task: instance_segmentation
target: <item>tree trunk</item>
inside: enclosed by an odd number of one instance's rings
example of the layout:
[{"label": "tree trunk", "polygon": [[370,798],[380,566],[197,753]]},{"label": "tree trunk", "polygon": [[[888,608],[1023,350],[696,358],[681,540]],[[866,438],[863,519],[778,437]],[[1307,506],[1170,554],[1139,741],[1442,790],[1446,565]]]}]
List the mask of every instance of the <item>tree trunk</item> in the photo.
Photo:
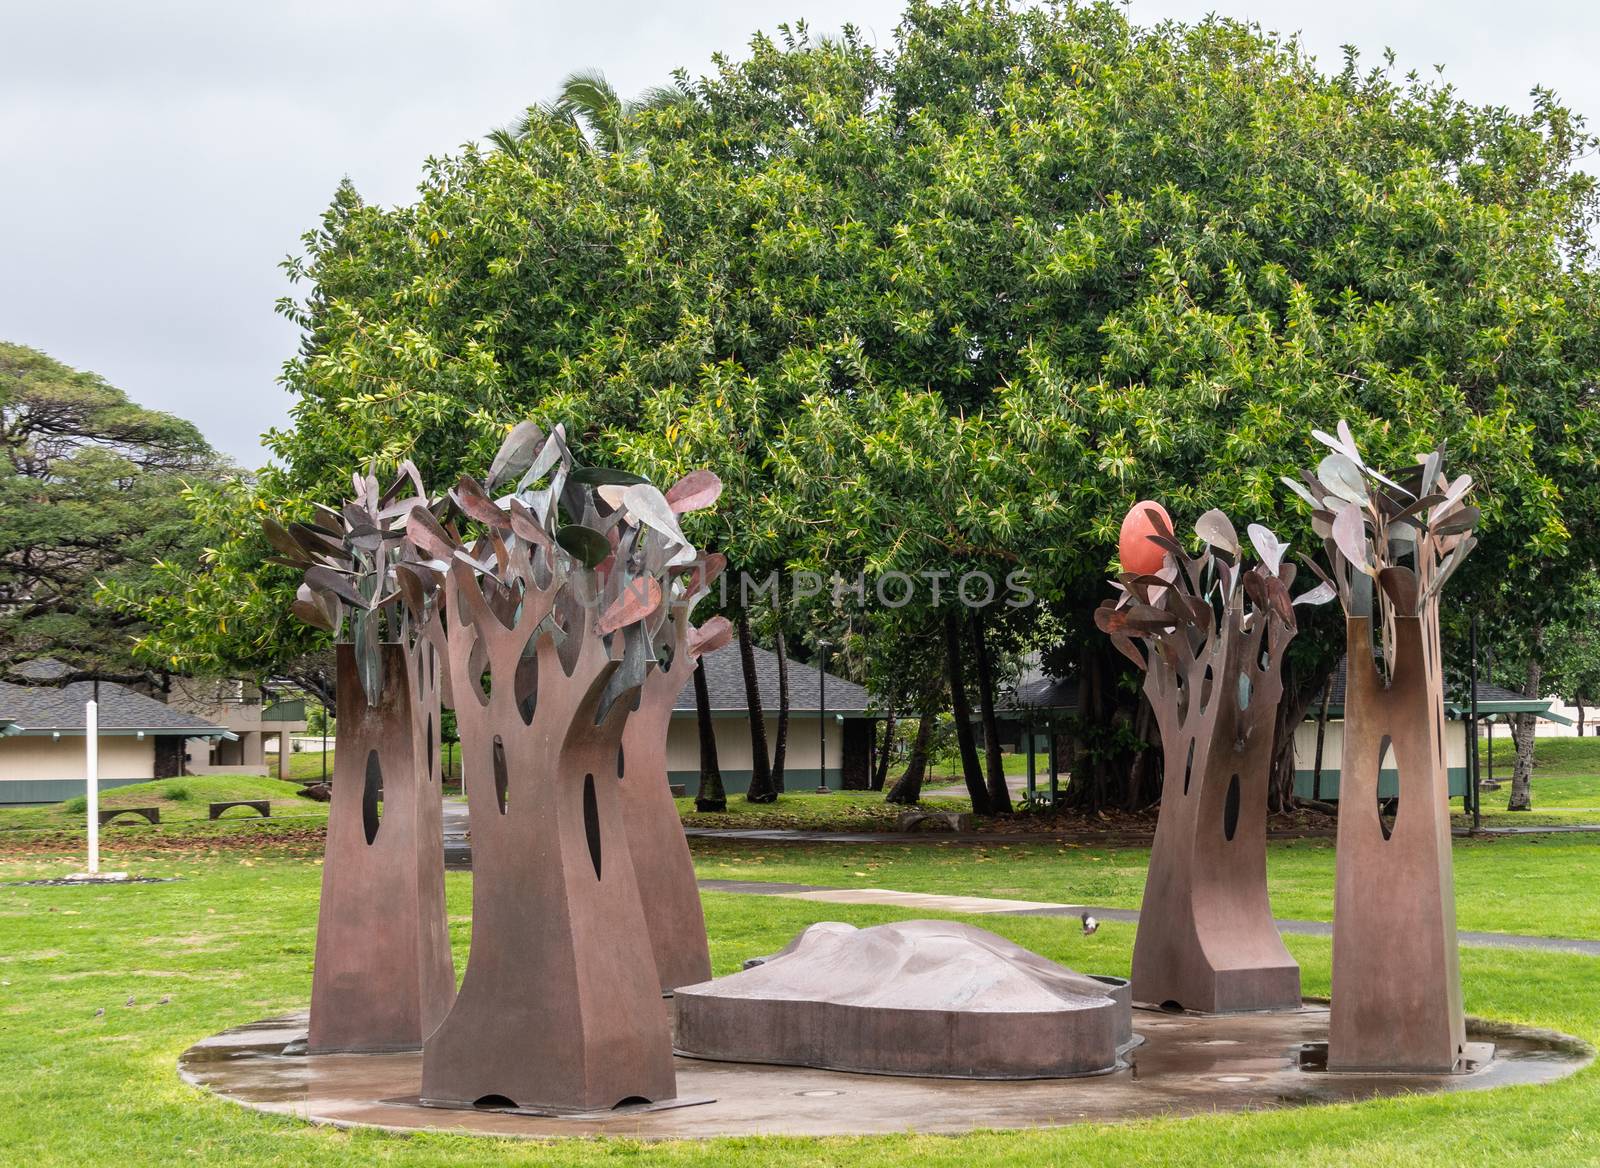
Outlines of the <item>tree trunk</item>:
[{"label": "tree trunk", "polygon": [[[1113,805],[1136,811],[1157,801],[1160,795],[1162,754],[1156,743],[1155,719],[1143,695],[1118,685],[1119,656],[1107,638],[1095,633],[1093,639],[1082,641],[1079,672],[1079,715],[1070,739],[1071,751],[1067,768],[1072,776],[1063,804],[1093,814]],[[1130,739],[1147,745],[1129,748]]]},{"label": "tree trunk", "polygon": [[777,794],[772,782],[764,720],[764,713],[756,670],[748,615],[741,611],[737,618],[737,632],[744,686],[746,694],[751,745],[752,763],[751,779],[746,796],[747,801],[758,804],[776,802]]},{"label": "tree trunk", "polygon": [[771,779],[774,791],[780,795],[785,791],[784,775],[790,712],[790,698],[786,645],[781,626],[775,630],[776,655],[778,664],[779,710],[774,748]]},{"label": "tree trunk", "polygon": [[919,802],[926,772],[928,751],[936,716],[936,710],[930,700],[925,706],[919,720],[918,729],[910,751],[907,768],[886,796],[886,802],[904,805],[913,805]]},{"label": "tree trunk", "polygon": [[1274,724],[1274,744],[1268,790],[1269,812],[1291,811],[1296,803],[1293,788],[1295,776],[1294,746],[1295,734],[1320,693],[1326,701],[1328,687],[1337,663],[1322,665],[1302,681],[1291,664],[1285,662],[1282,667],[1285,674],[1282,694]]},{"label": "tree trunk", "polygon": [[965,681],[962,640],[959,615],[953,611],[945,614],[945,639],[952,708],[965,781],[975,814],[986,815],[993,813],[976,748]]},{"label": "tree trunk", "polygon": [[1323,800],[1321,785],[1326,731],[1328,725],[1331,694],[1332,675],[1331,671],[1324,685],[1317,721],[1316,741],[1313,765],[1313,778],[1312,787],[1313,799],[1319,802]]},{"label": "tree trunk", "polygon": [[992,663],[987,645],[982,610],[973,610],[971,619],[975,654],[980,713],[985,740],[985,750],[987,766],[987,788],[992,813],[1009,814],[1012,810],[1000,742],[996,714]]},{"label": "tree trunk", "polygon": [[[1512,716],[1511,725],[1515,756],[1507,811],[1531,811],[1531,775],[1533,767],[1536,715],[1529,713],[1519,713]],[[1526,696],[1537,699],[1542,685],[1542,662],[1543,628],[1534,628],[1533,649],[1528,665],[1526,683],[1523,691]]]},{"label": "tree trunk", "polygon": [[693,677],[700,747],[700,780],[695,803],[697,811],[718,813],[727,811],[727,801],[719,766],[714,726],[710,710],[708,690],[704,669],[704,658],[696,660],[696,666]]},{"label": "tree trunk", "polygon": [[875,763],[871,787],[872,791],[881,791],[885,788],[896,726],[895,703],[891,696],[886,712],[882,745]]},{"label": "tree trunk", "polygon": [[1583,699],[1575,699],[1575,704],[1578,716],[1577,721],[1577,737],[1583,738],[1585,722],[1585,703]]}]

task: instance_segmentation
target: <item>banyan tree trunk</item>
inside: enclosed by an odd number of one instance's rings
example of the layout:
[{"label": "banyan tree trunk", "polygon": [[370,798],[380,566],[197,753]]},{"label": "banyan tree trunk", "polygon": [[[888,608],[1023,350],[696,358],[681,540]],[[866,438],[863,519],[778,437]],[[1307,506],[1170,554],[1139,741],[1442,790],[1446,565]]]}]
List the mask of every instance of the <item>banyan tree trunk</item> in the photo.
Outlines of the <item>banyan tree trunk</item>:
[{"label": "banyan tree trunk", "polygon": [[378,705],[370,705],[358,680],[353,646],[338,646],[337,712],[341,741],[335,761],[322,880],[308,1042],[310,1051],[416,1049],[445,1016],[455,996],[455,977],[445,913],[441,792],[438,759],[441,665],[431,644],[421,640],[413,650],[398,644],[382,646],[384,687]]},{"label": "banyan tree trunk", "polygon": [[[1436,614],[1394,617],[1394,665],[1386,687],[1374,663],[1371,617],[1347,617],[1347,684],[1339,801],[1329,1069],[1448,1072],[1462,1060],[1465,1032],[1458,963],[1439,638]],[[1378,785],[1380,768],[1391,747],[1399,782],[1397,810],[1391,822],[1380,814]]]},{"label": "banyan tree trunk", "polygon": [[1154,652],[1145,688],[1161,729],[1165,770],[1161,805],[1133,955],[1132,987],[1135,1000],[1215,1013],[1297,1008],[1300,1004],[1299,968],[1284,946],[1273,921],[1266,885],[1266,792],[1273,745],[1273,725],[1281,692],[1280,657],[1290,635],[1266,612],[1258,612],[1250,630],[1241,628],[1241,601],[1237,596],[1207,648],[1176,673]]},{"label": "banyan tree trunk", "polygon": [[[473,937],[470,958],[455,1006],[424,1046],[422,1097],[426,1104],[469,1107],[486,1099],[532,1110],[560,1113],[611,1109],[623,1101],[662,1101],[676,1094],[670,1035],[629,846],[617,762],[629,701],[625,695],[598,718],[607,680],[617,665],[590,626],[593,614],[577,608],[564,613],[567,635],[560,650],[540,626],[554,598],[530,586],[507,624],[494,613],[466,567],[456,566],[449,579],[449,620],[468,619],[474,628],[449,637],[453,687],[473,821]],[[480,682],[486,668],[492,681],[487,694]]]}]

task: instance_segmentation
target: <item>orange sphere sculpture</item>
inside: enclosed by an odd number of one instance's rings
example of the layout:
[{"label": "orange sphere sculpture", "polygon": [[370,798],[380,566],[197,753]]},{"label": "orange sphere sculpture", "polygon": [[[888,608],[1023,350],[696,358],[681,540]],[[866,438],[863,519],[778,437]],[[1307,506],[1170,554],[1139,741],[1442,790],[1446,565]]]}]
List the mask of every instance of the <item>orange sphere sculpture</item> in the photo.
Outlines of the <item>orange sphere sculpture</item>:
[{"label": "orange sphere sculpture", "polygon": [[1141,574],[1153,574],[1161,569],[1167,553],[1158,545],[1150,541],[1149,536],[1170,533],[1173,529],[1170,517],[1161,504],[1151,501],[1140,501],[1131,508],[1122,522],[1119,537],[1119,557],[1125,571]]}]

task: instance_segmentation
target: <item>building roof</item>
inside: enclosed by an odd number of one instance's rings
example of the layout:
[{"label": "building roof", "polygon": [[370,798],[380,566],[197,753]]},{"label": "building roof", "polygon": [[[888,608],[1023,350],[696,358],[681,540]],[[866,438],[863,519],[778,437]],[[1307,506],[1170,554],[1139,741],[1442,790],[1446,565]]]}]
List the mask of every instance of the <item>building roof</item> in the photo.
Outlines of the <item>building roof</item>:
[{"label": "building roof", "polygon": [[[703,657],[711,712],[748,711],[738,642],[731,642],[723,647]],[[819,713],[821,706],[818,671],[815,667],[790,659],[787,668],[791,715]],[[866,713],[871,705],[871,696],[864,687],[830,673],[826,677],[826,706],[829,713],[846,715]],[[763,710],[770,715],[775,715],[779,706],[778,659],[775,653],[759,646],[752,646]],[[676,714],[693,714],[696,708],[693,684],[682,689],[674,709]]]},{"label": "building roof", "polygon": [[[56,733],[82,735],[85,729],[85,704],[93,694],[95,682],[85,681],[59,686],[29,686],[0,682],[0,722],[12,725],[6,733]],[[113,682],[99,682],[98,722],[101,733],[147,733],[199,737],[225,735],[224,728]],[[12,674],[43,680],[61,676],[68,668],[48,658],[13,668]]]},{"label": "building roof", "polygon": [[[1549,720],[1570,724],[1569,720],[1551,712],[1552,701],[1530,697],[1491,683],[1479,681],[1475,687],[1479,717],[1516,713],[1532,713]],[[1343,716],[1347,679],[1346,660],[1342,658],[1331,679],[1329,698],[1330,717],[1339,718]],[[1454,717],[1464,717],[1470,712],[1466,700],[1454,699],[1446,697],[1446,712]],[[1309,716],[1315,718],[1320,695]]]}]

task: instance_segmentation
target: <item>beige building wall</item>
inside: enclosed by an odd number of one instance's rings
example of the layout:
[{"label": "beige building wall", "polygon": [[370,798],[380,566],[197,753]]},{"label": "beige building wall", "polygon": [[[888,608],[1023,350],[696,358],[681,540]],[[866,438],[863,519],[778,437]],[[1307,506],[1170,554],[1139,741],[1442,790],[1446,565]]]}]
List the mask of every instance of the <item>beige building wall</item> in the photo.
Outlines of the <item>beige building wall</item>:
[{"label": "beige building wall", "polygon": [[[82,782],[86,777],[86,746],[84,737],[64,735],[59,740],[47,735],[17,735],[0,739],[0,781],[74,779]],[[148,735],[142,740],[132,735],[102,735],[99,740],[98,769],[100,779],[148,780],[154,777],[155,740]]]}]

